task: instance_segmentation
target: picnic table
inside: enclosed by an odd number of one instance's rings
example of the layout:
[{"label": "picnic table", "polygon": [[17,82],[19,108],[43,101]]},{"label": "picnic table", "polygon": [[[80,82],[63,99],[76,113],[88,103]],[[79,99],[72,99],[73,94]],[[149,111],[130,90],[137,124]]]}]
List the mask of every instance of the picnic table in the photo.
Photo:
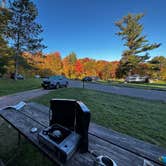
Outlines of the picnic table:
[{"label": "picnic table", "polygon": [[[114,131],[90,122],[89,135],[89,150],[87,153],[83,154],[76,152],[71,159],[64,164],[66,166],[93,166],[95,158],[94,153],[101,155],[106,155],[113,159],[116,162],[118,166],[143,166],[144,160],[148,161],[155,166],[163,165],[159,162],[158,158],[163,155],[166,154],[166,150],[164,148],[158,147],[149,143],[145,143],[145,142],[123,134]],[[62,165],[56,158],[54,152],[45,147],[39,143],[38,138],[38,133],[43,129],[49,126],[49,108],[43,105],[35,103],[28,103],[23,109],[19,110],[11,109],[11,108],[0,110],[0,116],[9,123],[22,135],[26,138],[38,148],[42,152],[58,165]],[[35,133],[31,133],[30,131],[32,127],[35,127],[39,130]]]}]

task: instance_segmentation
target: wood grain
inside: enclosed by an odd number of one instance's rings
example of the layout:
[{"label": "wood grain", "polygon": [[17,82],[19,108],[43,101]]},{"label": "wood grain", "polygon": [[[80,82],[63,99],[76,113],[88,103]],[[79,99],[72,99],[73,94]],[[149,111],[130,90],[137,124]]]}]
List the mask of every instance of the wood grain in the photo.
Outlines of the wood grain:
[{"label": "wood grain", "polygon": [[[122,134],[116,132],[98,125],[91,123],[89,131],[89,153],[84,154],[80,154],[79,152],[75,153],[71,160],[70,160],[64,165],[71,166],[84,165],[88,166],[92,166],[95,159],[94,155],[90,153],[91,151],[97,155],[106,155],[110,157],[120,166],[142,166],[143,164],[144,158],[150,160],[154,166],[162,165],[158,161],[158,157],[164,154],[166,154],[166,150],[150,144]],[[7,121],[19,131],[23,135],[35,145],[35,146],[52,160],[60,165],[62,164],[57,161],[54,153],[46,148],[39,144],[37,134],[43,129],[49,125],[49,108],[39,104],[33,103],[29,103],[24,109],[20,111],[16,111],[11,109],[3,110],[0,111],[0,116]],[[38,127],[38,132],[33,134],[29,131],[33,127]]]}]

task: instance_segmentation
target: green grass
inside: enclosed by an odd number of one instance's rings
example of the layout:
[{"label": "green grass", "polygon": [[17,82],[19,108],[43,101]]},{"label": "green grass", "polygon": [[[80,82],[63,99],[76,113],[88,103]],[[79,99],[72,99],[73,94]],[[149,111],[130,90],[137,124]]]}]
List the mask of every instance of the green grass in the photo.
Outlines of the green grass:
[{"label": "green grass", "polygon": [[49,100],[53,98],[62,98],[77,99],[82,101],[90,108],[92,115],[92,121],[99,124],[117,131],[149,142],[166,148],[166,103],[157,101],[152,101],[129,97],[118,95],[96,91],[76,88],[70,88],[66,89],[59,89],[44,96],[34,99],[33,101],[49,106]]},{"label": "green grass", "polygon": [[23,91],[30,90],[42,87],[40,85],[41,81],[40,79],[36,79],[30,78],[32,79],[28,78],[30,79],[21,80],[17,80],[17,81],[10,79],[0,79],[0,96],[6,95],[14,93]]},{"label": "green grass", "polygon": [[122,81],[115,81],[109,80],[111,81],[98,81],[98,83],[99,83],[112,86],[112,85],[115,86],[125,87],[134,88],[148,89],[153,90],[157,90],[166,91],[166,82],[162,82],[146,83],[125,83],[121,80]]},{"label": "green grass", "polygon": [[16,130],[0,118],[0,158],[6,165],[11,166],[30,166],[28,165],[34,166],[38,166],[36,165],[43,166],[53,166],[53,164],[48,158],[41,154],[37,148],[35,147],[23,137],[21,137],[21,142],[19,146],[18,145],[18,134]]}]

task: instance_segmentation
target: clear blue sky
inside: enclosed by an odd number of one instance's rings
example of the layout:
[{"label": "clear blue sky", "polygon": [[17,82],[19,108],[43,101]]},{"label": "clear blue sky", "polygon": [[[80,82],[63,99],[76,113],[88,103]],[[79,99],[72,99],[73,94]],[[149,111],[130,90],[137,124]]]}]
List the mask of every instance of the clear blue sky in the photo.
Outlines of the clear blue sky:
[{"label": "clear blue sky", "polygon": [[76,53],[78,58],[89,57],[89,58],[109,60],[109,61],[116,60],[120,60],[122,52],[125,48],[121,39],[114,34],[119,30],[114,23],[125,15],[129,13],[145,13],[145,15],[141,22],[144,26],[144,30],[143,34],[147,35],[147,39],[152,43],[153,42],[162,43],[162,46],[159,48],[150,52],[150,56],[154,56],[161,55],[166,56],[166,24],[165,20],[166,16],[166,0],[33,0],[37,6],[39,13],[37,20],[43,26],[44,30],[42,36],[44,39],[44,43],[49,47],[43,51],[47,53],[59,51],[63,57],[67,55],[72,51]]}]

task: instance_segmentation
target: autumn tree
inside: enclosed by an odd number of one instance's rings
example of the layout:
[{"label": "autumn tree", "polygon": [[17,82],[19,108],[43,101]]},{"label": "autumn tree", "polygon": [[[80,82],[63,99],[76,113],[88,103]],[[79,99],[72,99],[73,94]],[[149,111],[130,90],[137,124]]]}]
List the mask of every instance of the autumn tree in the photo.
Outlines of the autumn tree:
[{"label": "autumn tree", "polygon": [[87,58],[84,59],[83,67],[84,69],[82,74],[84,75],[82,76],[96,76],[97,74],[96,60]]},{"label": "autumn tree", "polygon": [[77,59],[77,57],[75,53],[73,52],[71,53],[63,59],[63,72],[67,77],[71,78],[75,78],[76,77],[75,68],[76,63]]},{"label": "autumn tree", "polygon": [[166,78],[166,58],[163,56],[157,56],[153,58],[148,62],[150,64],[150,68],[152,75],[152,77],[159,79],[161,79],[165,80]]},{"label": "autumn tree", "polygon": [[83,65],[82,60],[78,59],[76,62],[75,66],[75,70],[76,76],[77,78],[81,78],[82,74],[84,70],[84,69]]},{"label": "autumn tree", "polygon": [[60,75],[62,72],[62,63],[61,56],[59,52],[54,52],[56,53],[48,54],[45,56],[45,68],[50,69],[48,70],[52,71],[52,73],[56,75]]},{"label": "autumn tree", "polygon": [[100,79],[105,79],[103,80],[107,79],[107,76],[109,78],[110,73],[109,62],[101,60],[97,61],[96,60],[95,67],[97,75]]},{"label": "autumn tree", "polygon": [[39,38],[40,33],[43,31],[41,25],[35,22],[35,20],[38,14],[37,9],[35,5],[32,1],[28,0],[14,0],[11,4],[10,2],[10,7],[9,9],[12,14],[12,18],[10,22],[9,21],[8,32],[8,36],[12,42],[13,43],[13,47],[16,53],[14,57],[15,63],[15,76],[18,72],[18,67],[20,55],[25,51],[34,52],[41,50],[45,47],[43,46],[45,45],[41,44],[42,40],[42,38]]},{"label": "autumn tree", "polygon": [[162,44],[153,43],[155,44],[149,44],[149,41],[147,40],[145,35],[142,35],[143,27],[143,25],[139,22],[140,20],[144,15],[145,14],[127,14],[129,15],[125,16],[120,20],[115,23],[115,25],[121,30],[116,34],[121,37],[122,37],[122,40],[125,40],[124,47],[125,45],[128,49],[123,52],[122,57],[120,61],[120,64],[119,73],[121,76],[125,75],[132,74],[134,69],[138,67],[138,64],[143,62],[149,59],[148,52],[149,51],[159,47]]},{"label": "autumn tree", "polygon": [[113,61],[111,62],[110,63],[110,76],[113,80],[114,79],[117,77],[117,71],[119,67],[119,61]]}]

